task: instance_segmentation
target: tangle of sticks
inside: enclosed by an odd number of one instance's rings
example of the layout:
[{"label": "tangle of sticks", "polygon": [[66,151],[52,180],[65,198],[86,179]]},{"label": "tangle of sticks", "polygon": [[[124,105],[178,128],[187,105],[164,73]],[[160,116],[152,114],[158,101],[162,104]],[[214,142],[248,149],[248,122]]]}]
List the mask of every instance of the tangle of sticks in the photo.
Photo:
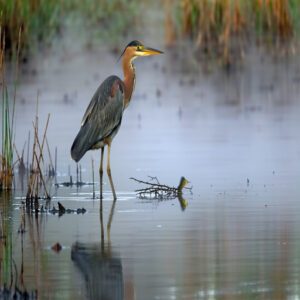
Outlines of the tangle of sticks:
[{"label": "tangle of sticks", "polygon": [[178,187],[173,187],[163,184],[160,183],[157,177],[148,176],[152,182],[140,180],[132,177],[130,179],[142,184],[145,184],[146,186],[147,187],[135,190],[136,193],[139,198],[144,198],[161,199],[159,200],[166,199],[172,199],[177,198],[177,197],[182,195],[182,192],[183,188],[188,189],[191,191],[192,187],[186,187],[186,186],[189,182],[188,180],[183,177],[181,177]]}]

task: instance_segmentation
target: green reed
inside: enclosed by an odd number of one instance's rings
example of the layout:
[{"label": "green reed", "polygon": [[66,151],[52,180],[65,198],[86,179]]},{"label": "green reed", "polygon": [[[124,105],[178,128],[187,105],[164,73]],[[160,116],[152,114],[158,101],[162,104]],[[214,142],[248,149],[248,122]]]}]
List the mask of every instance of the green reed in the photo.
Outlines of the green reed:
[{"label": "green reed", "polygon": [[[4,37],[0,34],[0,75],[1,88],[0,90],[2,99],[1,103],[2,111],[1,128],[2,126],[2,147],[0,157],[0,190],[4,189],[8,190],[12,188],[13,174],[13,136],[14,120],[15,106],[17,83],[18,70],[20,49],[21,31],[19,31],[18,42],[16,49],[13,51],[13,55],[15,64],[15,79],[13,87],[14,88],[13,95],[11,98],[6,81],[5,66],[5,41]],[[0,24],[0,32],[2,34],[2,28]]]},{"label": "green reed", "polygon": [[59,3],[61,1],[51,0],[0,0],[0,22],[2,29],[2,34],[5,39],[5,47],[7,51],[15,50],[19,40],[19,31],[22,30],[21,48],[25,49],[29,47],[32,42],[43,40],[48,37],[58,25]]},{"label": "green reed", "polygon": [[6,84],[3,81],[2,86],[2,152],[0,158],[1,158],[0,175],[0,189],[10,189],[12,185],[13,169],[13,146],[12,137],[13,133],[12,126],[12,113],[10,109],[10,103]]}]

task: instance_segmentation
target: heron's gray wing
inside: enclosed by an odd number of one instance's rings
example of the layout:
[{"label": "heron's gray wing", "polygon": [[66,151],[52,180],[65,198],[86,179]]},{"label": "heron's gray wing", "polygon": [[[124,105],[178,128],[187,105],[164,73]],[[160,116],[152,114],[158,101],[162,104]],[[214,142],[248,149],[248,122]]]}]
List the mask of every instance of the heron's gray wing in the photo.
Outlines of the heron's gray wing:
[{"label": "heron's gray wing", "polygon": [[[122,95],[124,91],[123,83],[119,77],[115,76],[110,76],[99,86],[91,100],[88,106],[82,119],[81,126],[83,126],[90,117],[96,112],[102,111],[107,108],[109,109],[110,104],[120,104],[118,100],[120,95],[117,95],[117,92],[121,92]],[[111,100],[117,100],[116,103]],[[122,100],[123,103],[123,99]]]},{"label": "heron's gray wing", "polygon": [[[83,126],[86,122],[87,121],[98,102],[100,102],[100,97],[102,85],[100,85],[96,91],[89,104],[82,119],[81,126]],[[101,103],[103,104],[104,107],[105,105],[105,103]],[[103,100],[107,100],[109,99],[105,99]]]},{"label": "heron's gray wing", "polygon": [[71,151],[71,155],[76,161],[80,160],[86,151],[92,148],[99,142],[112,134],[114,130],[120,126],[124,105],[124,83],[116,76],[110,76],[99,87],[93,97],[83,117],[81,128],[73,144]]}]

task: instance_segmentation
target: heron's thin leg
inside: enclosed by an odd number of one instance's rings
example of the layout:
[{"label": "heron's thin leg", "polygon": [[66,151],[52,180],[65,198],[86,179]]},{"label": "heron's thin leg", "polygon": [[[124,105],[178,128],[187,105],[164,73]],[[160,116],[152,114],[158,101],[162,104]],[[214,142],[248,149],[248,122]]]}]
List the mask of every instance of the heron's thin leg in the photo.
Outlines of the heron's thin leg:
[{"label": "heron's thin leg", "polygon": [[117,199],[114,186],[111,174],[110,161],[110,157],[111,143],[108,143],[108,147],[107,162],[107,172],[109,179],[113,195],[114,200],[116,200]]},{"label": "heron's thin leg", "polygon": [[[103,163],[104,151],[104,147],[102,147],[101,150],[100,169],[99,167],[100,184],[100,200],[104,199],[103,198]],[[102,206],[102,203],[100,203],[100,210]]]}]

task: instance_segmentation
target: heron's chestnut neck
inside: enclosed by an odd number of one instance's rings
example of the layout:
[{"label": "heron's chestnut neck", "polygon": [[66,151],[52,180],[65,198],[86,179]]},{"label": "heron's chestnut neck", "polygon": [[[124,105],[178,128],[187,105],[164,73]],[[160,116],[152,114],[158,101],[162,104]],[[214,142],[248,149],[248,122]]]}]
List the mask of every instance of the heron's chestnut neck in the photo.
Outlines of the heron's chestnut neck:
[{"label": "heron's chestnut neck", "polygon": [[125,108],[129,105],[132,95],[134,89],[135,81],[135,70],[133,65],[132,62],[134,58],[133,53],[130,53],[132,52],[126,50],[123,57],[122,63],[124,76],[125,96]]}]

